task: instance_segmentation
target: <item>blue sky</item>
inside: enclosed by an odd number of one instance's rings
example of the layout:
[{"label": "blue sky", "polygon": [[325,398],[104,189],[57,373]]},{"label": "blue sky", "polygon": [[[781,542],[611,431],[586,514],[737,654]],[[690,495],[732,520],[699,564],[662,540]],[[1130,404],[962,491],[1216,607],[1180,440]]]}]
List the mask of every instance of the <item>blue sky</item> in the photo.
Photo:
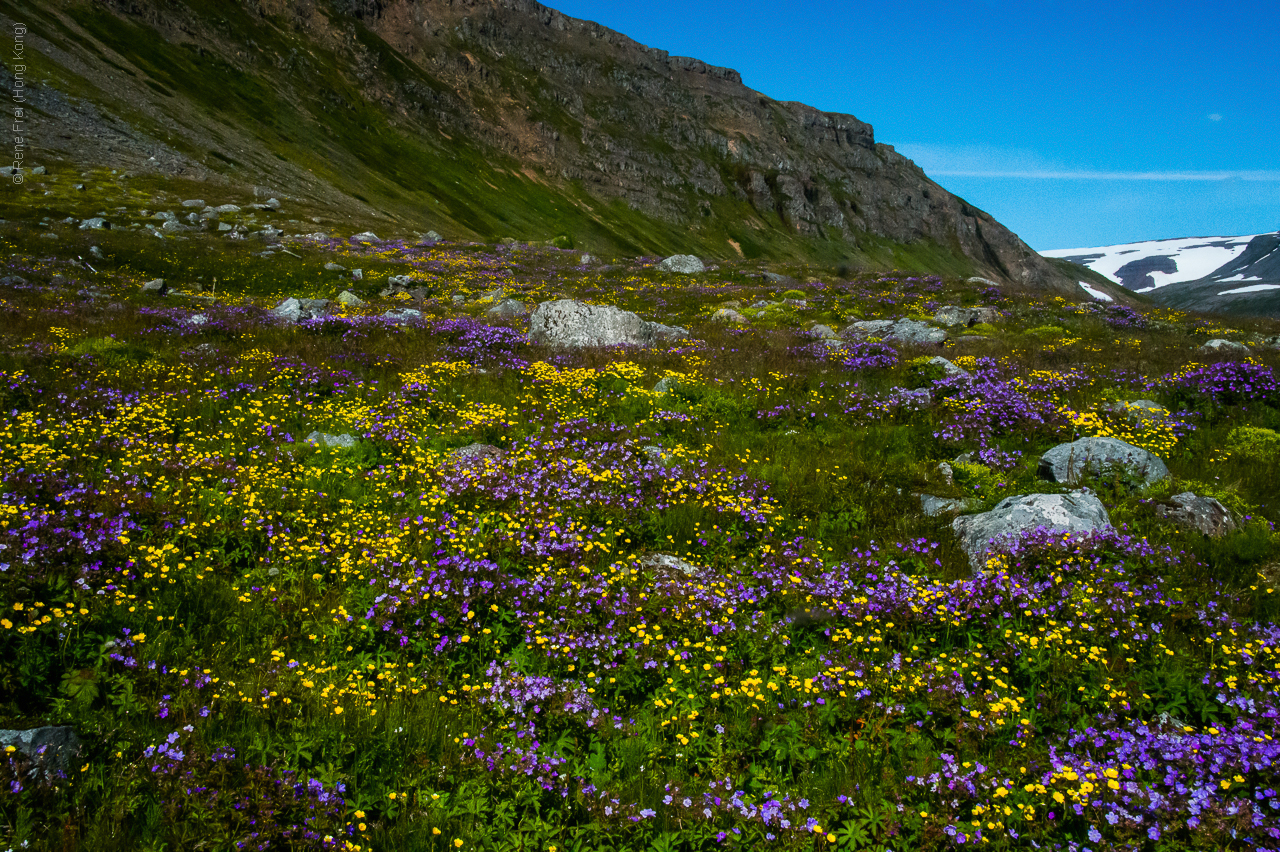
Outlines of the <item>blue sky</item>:
[{"label": "blue sky", "polygon": [[1280,0],[1220,0],[1216,2],[1059,2],[991,0],[814,0],[800,3],[775,0],[649,0],[551,0],[550,5],[570,15],[596,21],[648,45],[739,70],[746,85],[778,100],[798,100],[829,111],[850,113],[874,125],[876,138],[915,160],[938,183],[995,216],[1039,251],[1188,236],[1253,234],[1280,228]]}]

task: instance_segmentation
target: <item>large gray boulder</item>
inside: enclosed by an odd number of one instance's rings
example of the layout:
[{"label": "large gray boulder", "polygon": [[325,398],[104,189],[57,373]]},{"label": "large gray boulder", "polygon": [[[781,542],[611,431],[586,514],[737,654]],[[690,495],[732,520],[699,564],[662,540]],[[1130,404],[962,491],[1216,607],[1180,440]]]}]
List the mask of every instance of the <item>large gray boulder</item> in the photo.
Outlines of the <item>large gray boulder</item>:
[{"label": "large gray boulder", "polygon": [[1042,527],[1053,532],[1087,533],[1111,528],[1109,516],[1101,501],[1092,494],[1081,490],[1065,494],[1037,494],[1013,496],[1004,499],[988,512],[958,517],[951,524],[975,570],[985,567],[987,554],[1001,550],[1020,535]]},{"label": "large gray boulder", "polygon": [[658,269],[663,271],[684,274],[693,274],[705,272],[705,267],[703,263],[698,257],[691,255],[674,255],[666,258],[658,264]]},{"label": "large gray boulder", "polygon": [[627,345],[647,346],[660,342],[687,336],[688,332],[684,329],[645,321],[634,313],[612,306],[592,305],[569,299],[542,302],[530,317],[530,337],[534,342],[546,345],[578,348],[587,347]]},{"label": "large gray boulder", "polygon": [[270,311],[272,315],[290,324],[323,317],[329,303],[327,299],[314,299],[290,297],[282,302]]},{"label": "large gray boulder", "polygon": [[1216,498],[1196,496],[1193,492],[1183,492],[1170,498],[1171,505],[1158,505],[1156,509],[1157,515],[1171,521],[1180,526],[1186,526],[1212,537],[1219,537],[1236,530],[1236,523],[1231,512]]},{"label": "large gray boulder", "polygon": [[950,327],[961,326],[969,327],[979,323],[991,323],[997,321],[1000,317],[999,312],[993,308],[987,307],[972,307],[944,306],[935,313],[934,320],[938,324]]},{"label": "large gray boulder", "polygon": [[1123,471],[1142,477],[1144,484],[1149,485],[1169,476],[1168,468],[1160,458],[1146,450],[1110,437],[1090,437],[1056,446],[1041,456],[1038,473],[1042,478],[1061,483],[1074,484],[1088,475],[1103,475],[1111,471]]},{"label": "large gray boulder", "polygon": [[44,780],[69,771],[71,759],[78,753],[80,744],[73,728],[66,726],[52,726],[21,730],[0,730],[0,751],[12,747],[30,762],[28,773],[37,780]]}]

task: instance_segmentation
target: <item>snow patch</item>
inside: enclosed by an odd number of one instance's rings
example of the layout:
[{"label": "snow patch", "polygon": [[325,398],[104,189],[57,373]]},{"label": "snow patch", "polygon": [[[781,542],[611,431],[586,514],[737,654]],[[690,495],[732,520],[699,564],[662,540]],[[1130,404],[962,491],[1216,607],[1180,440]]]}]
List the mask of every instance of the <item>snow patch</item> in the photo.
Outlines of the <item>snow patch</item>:
[{"label": "snow patch", "polygon": [[1101,247],[1053,250],[1041,252],[1045,257],[1088,257],[1082,264],[1118,284],[1122,283],[1115,273],[1129,263],[1150,257],[1168,257],[1174,260],[1177,271],[1172,273],[1153,271],[1148,273],[1157,288],[1170,284],[1200,279],[1238,258],[1256,235],[1243,236],[1201,237],[1160,240]]},{"label": "snow patch", "polygon": [[1280,284],[1257,284],[1219,292],[1218,296],[1252,293],[1280,289]]},{"label": "snow patch", "polygon": [[1079,284],[1092,298],[1107,301],[1113,301],[1112,297],[1101,291],[1080,280]]},{"label": "snow patch", "polygon": [[1262,278],[1255,276],[1245,277],[1243,273],[1230,277],[1220,279],[1220,282],[1227,283],[1225,282],[1244,281],[1258,281]]}]

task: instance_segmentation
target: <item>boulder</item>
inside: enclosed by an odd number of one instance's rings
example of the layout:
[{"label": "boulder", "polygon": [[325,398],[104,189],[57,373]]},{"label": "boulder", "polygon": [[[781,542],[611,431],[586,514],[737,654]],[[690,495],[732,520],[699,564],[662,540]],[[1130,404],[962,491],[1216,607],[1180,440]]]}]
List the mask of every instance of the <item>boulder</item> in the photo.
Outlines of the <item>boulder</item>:
[{"label": "boulder", "polygon": [[676,572],[688,576],[694,575],[701,569],[671,554],[654,553],[639,559],[639,566],[660,573],[669,573]]},{"label": "boulder", "polygon": [[1089,474],[1102,475],[1114,469],[1139,475],[1147,486],[1169,476],[1168,468],[1159,457],[1148,451],[1111,437],[1089,437],[1056,446],[1041,456],[1038,473],[1042,478],[1055,482],[1073,484]]},{"label": "boulder", "polygon": [[49,726],[23,730],[0,730],[0,750],[12,747],[30,761],[29,774],[37,780],[44,780],[69,772],[72,759],[79,753],[80,743],[72,727],[66,726]]},{"label": "boulder", "polygon": [[355,241],[372,242],[380,241],[376,234],[370,231],[365,231],[353,235],[351,239]]},{"label": "boulder", "polygon": [[941,367],[948,377],[957,376],[970,376],[969,372],[959,367],[949,360],[939,356],[934,356],[927,361],[931,365]]},{"label": "boulder", "polygon": [[486,310],[486,315],[497,318],[509,318],[521,316],[527,313],[527,309],[523,302],[517,299],[511,298],[504,298]]},{"label": "boulder", "polygon": [[448,455],[453,461],[472,462],[489,458],[496,459],[501,458],[505,452],[500,448],[495,446],[477,442],[454,450]]},{"label": "boulder", "polygon": [[952,498],[935,496],[921,493],[916,495],[920,500],[922,511],[926,516],[935,517],[947,514],[958,514],[966,511],[971,512],[981,507],[982,501],[976,498]]},{"label": "boulder", "polygon": [[997,321],[1000,317],[1000,313],[995,309],[988,307],[968,307],[944,306],[935,313],[934,320],[938,324],[949,327],[961,326],[970,327],[979,323],[991,323]]},{"label": "boulder", "polygon": [[90,230],[88,229],[103,230],[110,229],[112,224],[102,217],[93,217],[82,221],[79,227],[82,230]]},{"label": "boulder", "polygon": [[168,287],[164,279],[158,278],[143,283],[140,288],[141,292],[152,295],[161,296],[165,295],[168,291]]},{"label": "boulder", "polygon": [[418,244],[433,244],[439,242],[443,239],[441,235],[433,230],[431,230],[423,234],[418,237]]},{"label": "boulder", "polygon": [[654,392],[663,394],[673,392],[678,388],[679,384],[678,379],[672,376],[667,376],[657,382],[653,388]]},{"label": "boulder", "polygon": [[181,202],[181,206],[189,208],[203,208],[207,205],[203,199],[188,199]]},{"label": "boulder", "polygon": [[416,319],[420,319],[422,315],[420,310],[409,308],[387,310],[381,317],[396,324],[404,324]]},{"label": "boulder", "polygon": [[168,232],[180,232],[188,230],[188,228],[175,218],[166,220],[161,227],[161,230]]},{"label": "boulder", "polygon": [[534,342],[552,346],[579,347],[630,345],[644,346],[687,335],[687,330],[645,321],[634,313],[612,306],[592,305],[568,299],[542,302],[533,313],[530,320],[530,337]]},{"label": "boulder", "polygon": [[796,283],[795,279],[782,274],[767,271],[762,273],[763,277],[772,283],[780,285],[793,285]]},{"label": "boulder", "polygon": [[838,335],[831,327],[821,324],[816,324],[809,329],[809,335],[816,338],[824,340],[838,339]]},{"label": "boulder", "polygon": [[944,342],[947,338],[947,332],[919,321],[904,318],[894,322],[883,337],[904,343],[923,345],[928,344],[938,344]]},{"label": "boulder", "polygon": [[1170,498],[1170,505],[1161,504],[1156,507],[1156,514],[1181,526],[1188,526],[1210,537],[1219,537],[1236,530],[1236,523],[1231,512],[1216,498],[1198,496],[1191,492],[1183,492]]},{"label": "boulder", "polygon": [[884,338],[894,323],[890,320],[869,320],[855,322],[844,329],[844,335],[860,338],[868,338],[873,337]]},{"label": "boulder", "polygon": [[695,274],[705,272],[705,267],[703,263],[698,257],[691,255],[674,255],[664,259],[658,264],[658,268],[663,271],[681,274]]},{"label": "boulder", "polygon": [[1157,402],[1149,400],[1138,400],[1130,402],[1121,401],[1107,405],[1104,410],[1117,414],[1125,415],[1132,421],[1143,423],[1151,422],[1160,423],[1167,423],[1173,419],[1171,413]]},{"label": "boulder", "polygon": [[344,433],[335,435],[314,431],[306,437],[306,443],[315,444],[326,448],[349,449],[356,445],[356,437],[348,433]]},{"label": "boulder", "polygon": [[1000,287],[999,283],[987,278],[977,276],[973,276],[966,279],[966,283],[981,284],[991,287]]},{"label": "boulder", "polygon": [[282,302],[269,312],[286,323],[296,323],[300,321],[316,319],[323,316],[329,303],[327,299],[302,299],[291,297]]},{"label": "boulder", "polygon": [[365,304],[364,300],[360,299],[357,295],[348,290],[343,290],[336,299],[341,304],[348,307],[358,307]]},{"label": "boulder", "polygon": [[735,324],[746,324],[747,318],[737,311],[730,308],[720,308],[710,317],[714,321]]},{"label": "boulder", "polygon": [[591,264],[595,262],[595,258],[591,254],[587,253],[582,253],[579,259],[579,264],[585,266]]},{"label": "boulder", "polygon": [[220,214],[231,213],[237,213],[241,211],[241,209],[238,205],[232,204],[224,204],[213,208],[214,211]]},{"label": "boulder", "polygon": [[1012,496],[1004,499],[988,512],[958,517],[951,524],[975,571],[985,567],[987,554],[1001,549],[1022,534],[1042,527],[1054,532],[1087,533],[1111,528],[1109,515],[1099,499],[1087,491],[1076,491],[1065,494],[1036,494]]},{"label": "boulder", "polygon": [[1224,339],[1212,339],[1199,347],[1198,351],[1207,354],[1225,354],[1246,353],[1250,350],[1246,345],[1236,342]]}]

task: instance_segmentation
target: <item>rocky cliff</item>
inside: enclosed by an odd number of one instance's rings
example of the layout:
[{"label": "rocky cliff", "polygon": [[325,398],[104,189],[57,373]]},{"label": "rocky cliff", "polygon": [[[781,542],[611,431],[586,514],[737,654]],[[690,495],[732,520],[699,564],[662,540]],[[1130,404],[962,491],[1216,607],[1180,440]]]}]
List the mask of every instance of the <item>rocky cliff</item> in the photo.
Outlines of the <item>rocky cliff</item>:
[{"label": "rocky cliff", "polygon": [[[195,177],[261,184],[396,219],[488,238],[537,227],[562,232],[583,245],[601,242],[636,253],[693,250],[710,255],[744,254],[919,267],[930,265],[1079,295],[1078,287],[987,214],[947,192],[854,117],[775,100],[746,87],[737,72],[644,46],[616,32],[526,0],[241,0],[213,5],[181,0],[105,0],[92,4],[54,0],[28,22],[44,63],[45,146],[65,154],[138,168],[162,166]],[[0,0],[0,10],[14,20],[23,18],[8,0]]]}]

